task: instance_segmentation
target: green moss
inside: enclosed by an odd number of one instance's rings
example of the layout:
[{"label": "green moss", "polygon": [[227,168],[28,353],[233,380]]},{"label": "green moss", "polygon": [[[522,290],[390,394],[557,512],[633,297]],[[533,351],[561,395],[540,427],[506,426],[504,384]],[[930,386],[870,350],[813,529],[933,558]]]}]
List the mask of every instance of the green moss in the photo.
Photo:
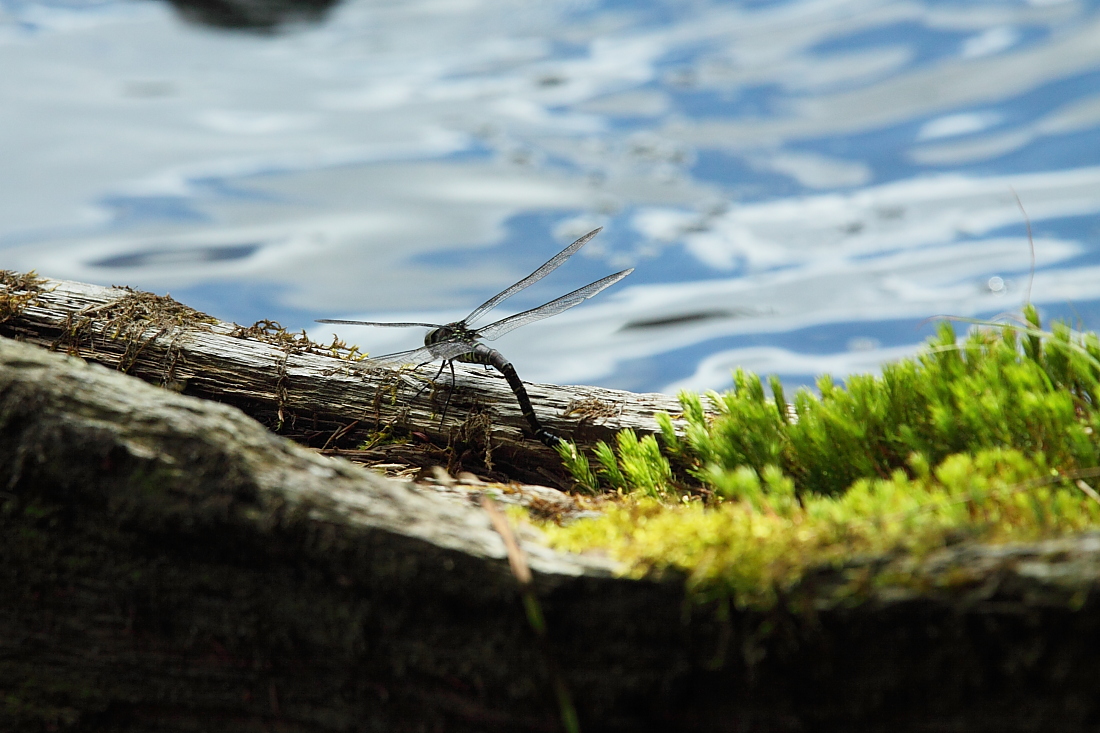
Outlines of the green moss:
[{"label": "green moss", "polygon": [[661,440],[621,432],[614,448],[602,443],[594,450],[599,469],[593,472],[581,455],[566,464],[587,490],[611,489],[623,498],[608,505],[602,517],[545,529],[552,545],[577,552],[599,548],[623,562],[628,573],[640,575],[672,569],[688,574],[691,589],[701,597],[733,597],[740,604],[767,606],[791,589],[812,566],[844,564],[857,557],[905,553],[917,556],[963,538],[994,542],[1043,538],[1100,527],[1100,500],[1084,479],[1100,476],[1098,389],[1100,382],[1100,341],[1095,334],[1075,334],[1062,324],[1042,333],[1035,310],[1026,310],[1027,326],[979,329],[960,342],[947,322],[922,355],[885,366],[881,376],[857,375],[840,387],[827,375],[818,381],[819,396],[804,388],[795,395],[790,415],[777,380],[771,379],[772,401],[757,376],[738,369],[729,393],[708,393],[709,412],[699,394],[683,393],[681,427],[668,415],[658,416]]}]

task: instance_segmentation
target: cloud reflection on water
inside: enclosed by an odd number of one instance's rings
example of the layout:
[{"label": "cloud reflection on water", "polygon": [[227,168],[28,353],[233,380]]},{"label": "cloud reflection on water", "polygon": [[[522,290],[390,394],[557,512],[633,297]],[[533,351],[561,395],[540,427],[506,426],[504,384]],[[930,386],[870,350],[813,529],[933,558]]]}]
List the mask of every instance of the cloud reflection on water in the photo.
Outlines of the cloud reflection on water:
[{"label": "cloud reflection on water", "polygon": [[[631,278],[581,308],[512,333],[500,344],[525,378],[666,390],[725,386],[733,363],[807,382],[815,373],[860,371],[914,349],[923,337],[916,326],[934,314],[978,315],[1018,307],[1030,260],[1014,188],[1035,226],[1038,264],[1032,298],[1049,310],[1072,300],[1087,314],[1100,297],[1096,236],[1100,223],[1100,19],[1096,2],[947,4],[872,0],[618,5],[600,2],[346,2],[319,25],[263,38],[211,31],[180,23],[167,7],[153,3],[0,0],[0,107],[5,114],[4,168],[0,170],[0,265],[55,276],[185,294],[224,319],[246,320],[260,313],[300,328],[316,317],[430,320],[452,319],[519,277],[587,227],[607,225],[598,241],[515,308],[530,307],[615,268],[637,266]],[[415,345],[422,334],[346,328],[341,333],[376,353]]]}]

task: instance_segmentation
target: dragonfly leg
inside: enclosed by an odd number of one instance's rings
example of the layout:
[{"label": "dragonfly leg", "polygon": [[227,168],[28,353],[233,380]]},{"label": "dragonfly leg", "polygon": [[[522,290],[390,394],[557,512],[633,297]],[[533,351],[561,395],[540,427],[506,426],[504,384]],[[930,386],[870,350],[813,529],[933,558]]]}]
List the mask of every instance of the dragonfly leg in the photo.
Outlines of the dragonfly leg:
[{"label": "dragonfly leg", "polygon": [[456,385],[456,378],[453,360],[446,360],[435,377],[437,378],[441,375],[444,365],[448,366],[450,369],[452,380],[451,389],[448,391],[446,400],[442,412],[440,422],[440,429],[442,430],[447,410],[448,410],[450,401]]},{"label": "dragonfly leg", "polygon": [[[428,382],[435,384],[434,383],[441,375],[448,362],[444,361],[437,372]],[[413,400],[417,399],[423,392],[427,388],[427,384],[424,384],[413,396]],[[421,367],[425,366],[432,362],[427,362],[416,365],[418,370]],[[452,368],[452,376],[453,374],[453,366]]]},{"label": "dragonfly leg", "polygon": [[[442,430],[454,387],[456,383],[455,374],[452,360],[446,359],[440,365],[439,369],[435,375],[431,378],[430,382],[434,384],[442,374],[444,370],[449,366],[450,368],[452,380],[451,390],[448,391],[446,400],[440,418],[440,430]],[[427,388],[426,384],[417,391],[413,398],[414,400]],[[417,368],[426,365],[420,363]]]}]

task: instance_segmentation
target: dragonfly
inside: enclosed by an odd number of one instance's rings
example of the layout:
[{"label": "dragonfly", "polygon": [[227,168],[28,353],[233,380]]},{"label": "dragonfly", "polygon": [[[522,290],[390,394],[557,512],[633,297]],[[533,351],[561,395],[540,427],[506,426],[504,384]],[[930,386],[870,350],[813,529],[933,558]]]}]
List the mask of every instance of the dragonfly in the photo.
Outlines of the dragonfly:
[{"label": "dragonfly", "polygon": [[447,324],[408,322],[377,322],[337,319],[317,319],[319,323],[403,328],[408,327],[424,327],[432,329],[425,335],[424,346],[415,349],[369,358],[365,363],[379,366],[413,364],[420,366],[441,360],[440,374],[448,364],[453,372],[453,361],[491,366],[503,375],[515,395],[521,410],[535,437],[552,449],[563,443],[562,439],[544,427],[536,415],[528,394],[513,365],[498,351],[484,344],[481,340],[494,340],[524,325],[556,315],[594,296],[632,273],[634,268],[626,269],[586,285],[540,306],[501,319],[478,328],[471,325],[502,302],[540,280],[563,264],[601,231],[602,226],[580,237],[529,275],[484,302],[463,319]]}]

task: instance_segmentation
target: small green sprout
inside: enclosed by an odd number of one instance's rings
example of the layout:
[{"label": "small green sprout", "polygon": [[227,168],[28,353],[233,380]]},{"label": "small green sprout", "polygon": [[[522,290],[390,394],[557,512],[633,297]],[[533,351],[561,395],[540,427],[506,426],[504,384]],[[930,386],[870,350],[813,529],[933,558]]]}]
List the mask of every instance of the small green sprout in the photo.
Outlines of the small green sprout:
[{"label": "small green sprout", "polygon": [[588,459],[583,452],[579,451],[576,445],[570,441],[563,441],[557,445],[556,449],[562,459],[565,466],[572,476],[581,490],[587,493],[596,493],[599,484],[597,478],[592,470]]}]

